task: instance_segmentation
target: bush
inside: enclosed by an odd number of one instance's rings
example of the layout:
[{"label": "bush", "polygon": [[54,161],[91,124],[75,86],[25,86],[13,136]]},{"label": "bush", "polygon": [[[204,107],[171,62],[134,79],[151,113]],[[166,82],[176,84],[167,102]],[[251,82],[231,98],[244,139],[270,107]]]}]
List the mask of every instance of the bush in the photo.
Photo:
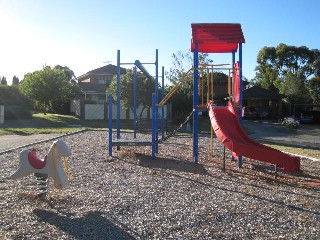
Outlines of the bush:
[{"label": "bush", "polygon": [[286,126],[291,129],[298,129],[300,127],[300,123],[299,120],[294,119],[296,118],[290,117],[286,117],[288,118],[284,118],[282,122],[282,125]]},{"label": "bush", "polygon": [[25,95],[21,92],[19,88],[15,86],[7,86],[5,85],[1,86],[0,84],[0,105],[4,105],[4,115],[5,119],[17,119],[30,118],[32,115],[32,103],[30,99]]}]

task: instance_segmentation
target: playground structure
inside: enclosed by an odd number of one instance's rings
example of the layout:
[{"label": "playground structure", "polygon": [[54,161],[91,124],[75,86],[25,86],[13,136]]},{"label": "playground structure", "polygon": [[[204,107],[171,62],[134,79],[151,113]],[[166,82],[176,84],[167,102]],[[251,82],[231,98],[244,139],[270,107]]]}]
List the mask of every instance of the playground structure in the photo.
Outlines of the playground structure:
[{"label": "playground structure", "polygon": [[70,173],[67,166],[66,159],[67,157],[71,156],[71,152],[67,145],[61,140],[56,140],[51,146],[48,152],[42,160],[39,156],[38,157],[35,150],[24,149],[20,153],[20,163],[17,170],[8,178],[15,179],[24,177],[29,175],[33,173],[38,180],[41,181],[40,185],[43,185],[38,189],[42,191],[41,193],[46,193],[47,187],[46,183],[48,177],[52,177],[54,181],[54,186],[59,189],[66,187],[69,181],[70,177]]},{"label": "playground structure", "polygon": [[[239,169],[242,167],[242,155],[260,161],[274,164],[278,167],[283,168],[285,172],[300,172],[300,159],[283,153],[277,150],[267,147],[255,142],[248,137],[241,128],[242,120],[242,92],[243,88],[242,73],[242,45],[245,41],[240,24],[233,24],[225,23],[221,24],[191,24],[192,31],[191,50],[193,53],[193,66],[169,92],[165,97],[162,92],[162,99],[158,104],[158,51],[156,51],[156,64],[155,89],[155,93],[152,94],[152,141],[135,140],[124,140],[120,139],[120,53],[118,49],[118,67],[117,90],[117,140],[112,140],[112,117],[109,117],[109,155],[112,156],[112,146],[144,145],[148,145],[152,146],[152,159],[155,159],[158,148],[158,107],[163,107],[167,102],[180,88],[183,84],[193,73],[193,112],[187,118],[193,117],[193,161],[198,164],[199,112],[201,108],[208,107],[211,125],[211,134],[213,130],[223,145],[232,151],[232,156],[237,160]],[[224,70],[228,71],[228,93],[229,105],[216,107],[213,103],[214,97],[214,83],[213,74],[214,70]],[[227,64],[199,64],[199,53],[231,53],[232,59],[232,68],[224,67]],[[137,67],[147,76],[152,77],[138,60],[133,64]],[[205,101],[204,94],[204,76],[207,76],[207,95]],[[109,109],[112,108],[112,96],[109,96]],[[212,139],[211,137],[211,153],[213,148]],[[238,52],[238,61],[236,61],[236,52]],[[164,139],[163,133],[164,129],[162,126],[162,139]],[[161,74],[163,79],[164,73]],[[162,89],[164,84],[162,81]]]},{"label": "playground structure", "polygon": [[[116,146],[119,151],[120,146],[152,146],[152,159],[155,159],[158,146],[158,111],[157,102],[159,97],[158,94],[158,77],[158,51],[156,48],[156,58],[154,63],[141,63],[138,59],[133,63],[120,63],[120,50],[117,51],[117,114],[116,118],[117,134],[117,138],[113,140],[112,133],[112,95],[109,95],[108,99],[109,105],[109,156],[112,156],[112,147]],[[136,138],[137,124],[137,115],[136,111],[137,107],[136,99],[137,95],[137,67],[147,78],[155,80],[155,84],[154,93],[152,93],[152,140],[142,140]],[[133,139],[122,139],[120,131],[120,108],[121,89],[120,80],[121,82],[120,67],[122,65],[134,65],[134,105],[134,135]],[[148,64],[155,65],[155,78],[150,74],[144,66]],[[162,106],[161,113],[162,124],[161,125],[162,134],[162,138],[164,138],[164,106]],[[164,67],[162,67],[162,99],[164,96]]]}]

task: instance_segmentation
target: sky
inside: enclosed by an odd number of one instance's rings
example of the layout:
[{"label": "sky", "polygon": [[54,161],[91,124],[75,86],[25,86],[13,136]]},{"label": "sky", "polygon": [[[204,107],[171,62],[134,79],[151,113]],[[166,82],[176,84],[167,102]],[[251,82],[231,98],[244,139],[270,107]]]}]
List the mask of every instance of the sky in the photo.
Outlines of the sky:
[{"label": "sky", "polygon": [[[186,52],[190,51],[191,29],[191,23],[240,23],[246,41],[243,45],[243,76],[251,80],[255,75],[256,59],[259,52],[264,46],[275,47],[281,43],[296,46],[306,46],[311,49],[320,49],[319,13],[320,1],[316,0],[232,0],[226,1],[206,0],[36,0],[0,0],[0,76],[5,76],[10,86],[14,74],[22,81],[25,74],[40,70],[45,66],[53,67],[57,65],[66,66],[73,70],[76,76],[82,75],[91,70],[110,64],[117,64],[117,50],[121,50],[121,62],[133,63],[136,59],[145,62],[155,62],[155,50],[159,50],[159,74],[163,65],[167,72],[172,64],[172,54],[181,51]],[[214,63],[231,63],[232,58],[231,54],[216,54],[209,54]],[[156,70],[151,64],[146,67],[152,75]]]}]

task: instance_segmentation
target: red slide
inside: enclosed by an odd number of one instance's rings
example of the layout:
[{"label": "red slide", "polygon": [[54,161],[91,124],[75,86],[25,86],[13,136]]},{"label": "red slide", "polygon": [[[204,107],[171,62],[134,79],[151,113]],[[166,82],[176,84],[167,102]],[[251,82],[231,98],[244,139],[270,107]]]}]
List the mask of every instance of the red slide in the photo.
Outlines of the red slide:
[{"label": "red slide", "polygon": [[286,154],[280,151],[267,146],[261,144],[249,138],[242,128],[240,124],[237,116],[230,102],[228,106],[214,106],[213,102],[209,102],[208,107],[209,115],[212,127],[218,139],[230,150],[235,154],[239,156],[242,156],[260,161],[272,164],[276,164],[278,168],[283,168],[283,171],[288,173],[301,172],[300,167],[300,158]]}]

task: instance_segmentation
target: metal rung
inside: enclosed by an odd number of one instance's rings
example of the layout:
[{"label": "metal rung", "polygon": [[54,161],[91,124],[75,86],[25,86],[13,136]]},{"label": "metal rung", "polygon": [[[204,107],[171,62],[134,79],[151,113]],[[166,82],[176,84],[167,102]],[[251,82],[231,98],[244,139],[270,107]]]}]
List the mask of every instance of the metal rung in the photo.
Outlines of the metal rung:
[{"label": "metal rung", "polygon": [[140,140],[134,139],[130,140],[126,139],[115,139],[117,140],[112,140],[112,146],[152,146],[152,142],[148,140]]}]

